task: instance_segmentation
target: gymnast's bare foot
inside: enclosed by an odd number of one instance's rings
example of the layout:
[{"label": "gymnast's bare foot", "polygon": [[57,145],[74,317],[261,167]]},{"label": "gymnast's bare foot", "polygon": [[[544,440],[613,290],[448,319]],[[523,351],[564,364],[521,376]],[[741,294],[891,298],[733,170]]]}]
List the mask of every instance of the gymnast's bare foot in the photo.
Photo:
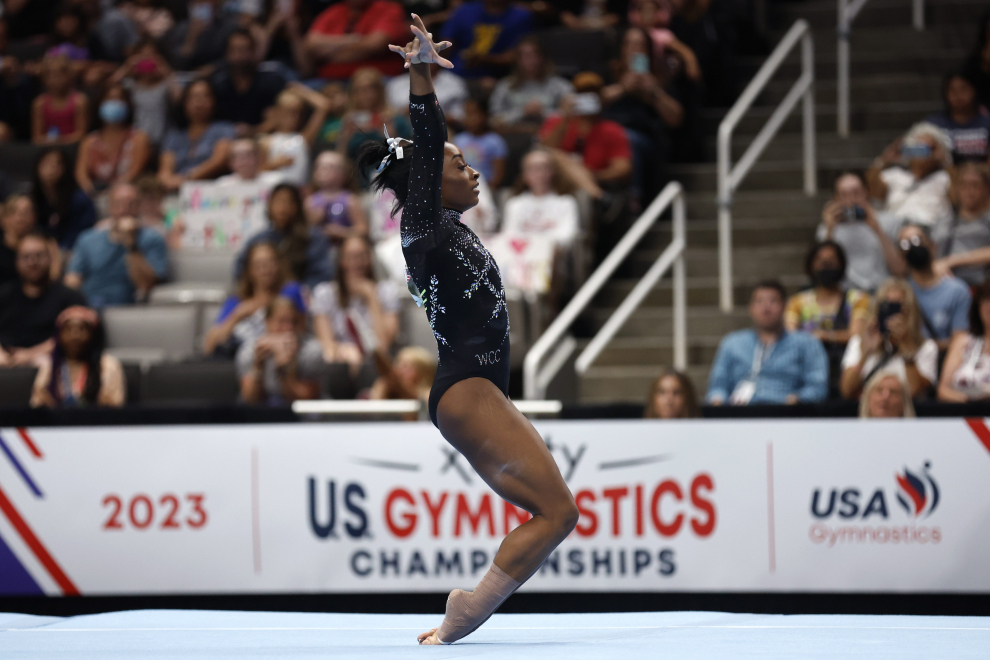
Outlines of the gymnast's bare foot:
[{"label": "gymnast's bare foot", "polygon": [[438,628],[434,628],[427,632],[420,634],[417,639],[420,645],[442,645],[437,635]]}]

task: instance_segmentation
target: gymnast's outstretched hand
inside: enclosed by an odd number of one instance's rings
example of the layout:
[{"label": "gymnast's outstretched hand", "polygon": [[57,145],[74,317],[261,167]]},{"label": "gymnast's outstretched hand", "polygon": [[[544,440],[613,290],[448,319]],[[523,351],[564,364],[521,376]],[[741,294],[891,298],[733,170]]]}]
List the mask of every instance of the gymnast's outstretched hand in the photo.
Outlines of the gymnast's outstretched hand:
[{"label": "gymnast's outstretched hand", "polygon": [[415,24],[409,26],[415,38],[405,46],[389,45],[390,50],[404,57],[405,61],[405,68],[409,68],[413,64],[425,63],[426,64],[435,63],[444,68],[453,68],[453,64],[445,58],[439,56],[438,52],[450,47],[452,42],[444,41],[435,44],[432,39],[432,34],[428,32],[421,18],[416,14],[411,14]]}]

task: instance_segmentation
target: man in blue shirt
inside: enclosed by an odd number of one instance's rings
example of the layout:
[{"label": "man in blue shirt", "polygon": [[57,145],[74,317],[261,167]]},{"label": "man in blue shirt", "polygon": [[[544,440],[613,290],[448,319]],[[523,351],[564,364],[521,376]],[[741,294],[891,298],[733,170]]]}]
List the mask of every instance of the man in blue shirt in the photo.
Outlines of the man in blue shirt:
[{"label": "man in blue shirt", "polygon": [[[134,303],[139,291],[143,296],[158,282],[164,280],[167,274],[166,244],[162,235],[152,229],[141,227],[133,216],[120,217],[112,215],[108,220],[109,229],[89,229],[80,235],[69,263],[64,281],[67,286],[82,291],[93,308]],[[127,196],[129,184],[120,184],[110,191],[110,198]]]},{"label": "man in blue shirt", "polygon": [[922,314],[922,329],[925,336],[935,340],[941,350],[946,350],[955,335],[969,332],[969,314],[972,298],[969,288],[963,281],[951,275],[942,276],[935,273],[932,266],[933,257],[937,254],[937,249],[925,228],[915,225],[907,225],[901,229],[899,236],[902,253],[907,264],[908,277]]},{"label": "man in blue shirt", "polygon": [[476,0],[459,5],[441,29],[442,39],[452,41],[453,56],[448,56],[454,65],[453,72],[463,77],[478,78],[503,74],[514,60],[515,48],[519,42],[532,28],[532,15],[525,9],[512,5],[506,0]]},{"label": "man in blue shirt", "polygon": [[766,281],[757,285],[752,294],[749,309],[754,328],[737,331],[725,336],[719,346],[710,374],[706,401],[712,405],[787,404],[824,401],[828,392],[828,358],[820,341],[813,335],[802,332],[786,332],[783,323],[786,295],[782,285],[776,281]]}]

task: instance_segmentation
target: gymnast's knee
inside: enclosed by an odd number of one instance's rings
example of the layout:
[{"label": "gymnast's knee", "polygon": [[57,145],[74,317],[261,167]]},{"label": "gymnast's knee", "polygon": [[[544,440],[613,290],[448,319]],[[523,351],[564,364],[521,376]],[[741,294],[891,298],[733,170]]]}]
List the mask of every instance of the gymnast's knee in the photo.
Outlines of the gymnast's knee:
[{"label": "gymnast's knee", "polygon": [[560,537],[564,538],[574,529],[578,521],[580,514],[572,496],[569,493],[567,499],[552,511],[551,519]]}]

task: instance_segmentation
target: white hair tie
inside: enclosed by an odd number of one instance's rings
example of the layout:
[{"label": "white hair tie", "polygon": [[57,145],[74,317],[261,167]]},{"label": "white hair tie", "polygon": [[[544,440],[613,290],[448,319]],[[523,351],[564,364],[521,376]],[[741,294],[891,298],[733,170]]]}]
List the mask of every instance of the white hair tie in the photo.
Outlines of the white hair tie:
[{"label": "white hair tie", "polygon": [[387,126],[383,124],[384,133],[389,152],[382,160],[375,173],[381,173],[389,164],[393,156],[398,160],[404,159],[404,150],[400,143],[407,140],[400,137],[393,138],[389,136]]}]

